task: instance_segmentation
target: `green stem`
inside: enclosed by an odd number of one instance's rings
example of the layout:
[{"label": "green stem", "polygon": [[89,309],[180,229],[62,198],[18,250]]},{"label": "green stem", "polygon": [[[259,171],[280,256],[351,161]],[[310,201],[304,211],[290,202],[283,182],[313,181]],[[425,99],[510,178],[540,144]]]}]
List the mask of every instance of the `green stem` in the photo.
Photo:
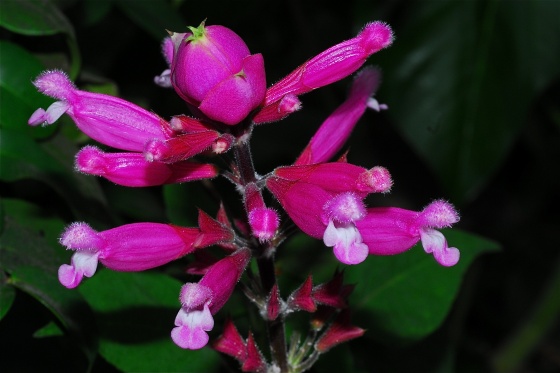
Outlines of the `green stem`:
[{"label": "green stem", "polygon": [[66,38],[66,42],[68,46],[70,54],[70,69],[69,73],[71,80],[75,81],[78,76],[81,69],[81,55],[78,44],[76,40],[73,36],[68,35]]}]

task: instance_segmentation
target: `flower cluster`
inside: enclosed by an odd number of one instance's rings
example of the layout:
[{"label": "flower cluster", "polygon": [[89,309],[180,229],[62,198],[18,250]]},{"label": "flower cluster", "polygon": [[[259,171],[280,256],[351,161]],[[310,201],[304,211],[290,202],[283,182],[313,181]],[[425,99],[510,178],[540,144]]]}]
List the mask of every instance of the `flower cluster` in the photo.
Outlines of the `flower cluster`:
[{"label": "flower cluster", "polygon": [[[198,266],[199,281],[186,283],[180,291],[181,307],[170,336],[179,347],[198,350],[207,344],[214,325],[213,315],[226,304],[252,257],[258,260],[260,270],[273,273],[260,273],[262,285],[245,291],[260,309],[264,319],[273,322],[295,311],[312,312],[317,330],[321,330],[335,310],[341,310],[314,344],[316,356],[341,342],[363,335],[362,329],[350,325],[346,301],[351,289],[342,284],[342,275],[338,272],[330,283],[313,286],[311,277],[285,300],[280,298],[272,267],[276,247],[287,235],[290,221],[310,236],[322,240],[340,262],[351,265],[360,263],[370,255],[392,255],[405,252],[419,242],[443,266],[453,266],[459,259],[459,250],[449,246],[439,229],[450,226],[460,219],[453,206],[442,200],[434,201],[418,212],[395,208],[367,207],[364,200],[370,193],[388,193],[393,183],[388,170],[380,166],[366,168],[349,163],[345,157],[334,159],[343,148],[357,122],[368,107],[379,112],[388,108],[372,97],[380,84],[380,71],[367,66],[356,74],[347,99],[322,124],[292,165],[284,165],[261,177],[254,171],[249,144],[250,136],[255,126],[280,120],[302,108],[300,95],[344,78],[359,70],[371,55],[391,45],[393,37],[390,27],[380,21],[367,24],[356,37],[333,46],[304,63],[278,82],[267,88],[263,55],[251,53],[243,40],[231,30],[222,26],[206,26],[204,22],[186,33],[173,33],[163,41],[162,50],[169,68],[154,79],[158,85],[171,88],[185,101],[193,116],[178,115],[166,120],[127,101],[106,95],[79,90],[61,70],[43,72],[34,82],[39,91],[57,100],[45,110],[37,109],[28,120],[30,125],[51,124],[64,114],[68,115],[85,134],[98,142],[123,152],[105,152],[94,146],[86,146],[76,155],[75,166],[79,172],[103,177],[117,184],[129,187],[142,187],[207,179],[222,175],[234,183],[244,206],[244,216],[230,221],[222,205],[215,219],[200,210],[197,228],[157,223],[134,223],[99,232],[83,222],[72,223],[61,236],[60,244],[75,251],[70,263],[59,268],[59,281],[69,289],[95,273],[98,262],[115,271],[141,271],[160,266],[209,246],[218,245],[223,249],[223,257]],[[230,321],[213,347],[238,359],[245,371],[263,371],[268,366],[251,335],[245,342]],[[228,169],[220,169],[212,159],[231,150],[235,160]],[[273,363],[282,366],[281,347],[272,352]],[[202,153],[209,164],[195,160]],[[271,201],[265,190],[275,197]]]}]

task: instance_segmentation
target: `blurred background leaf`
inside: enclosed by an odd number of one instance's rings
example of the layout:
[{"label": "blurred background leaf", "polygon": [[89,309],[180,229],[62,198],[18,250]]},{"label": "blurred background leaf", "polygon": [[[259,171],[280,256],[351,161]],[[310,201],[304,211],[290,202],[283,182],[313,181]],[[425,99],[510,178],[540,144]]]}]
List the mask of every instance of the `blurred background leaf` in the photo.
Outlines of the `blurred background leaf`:
[{"label": "blurred background leaf", "polygon": [[464,276],[474,260],[482,253],[496,251],[500,246],[496,243],[456,229],[443,231],[450,247],[461,247],[461,258],[458,264],[449,268],[438,265],[431,255],[427,255],[421,247],[417,246],[402,255],[379,257],[370,257],[363,265],[350,267],[345,272],[347,282],[357,285],[352,297],[353,308],[357,314],[355,318],[357,323],[368,330],[366,337],[375,339],[381,343],[410,342],[423,338],[432,333],[442,324],[457,296]]},{"label": "blurred background leaf", "polygon": [[427,1],[423,2],[411,2],[404,15],[403,27],[398,29],[396,43],[378,59],[385,73],[384,98],[391,108],[389,112],[405,138],[433,170],[450,198],[458,203],[474,199],[505,159],[524,124],[535,95],[541,93],[552,80],[560,75],[560,67],[557,57],[560,53],[560,3],[555,1],[483,1],[453,2]]},{"label": "blurred background leaf", "polygon": [[74,30],[70,22],[67,18],[58,8],[53,2],[46,0],[19,0],[17,1],[4,1],[2,5],[2,12],[0,12],[0,25],[13,32],[28,35],[50,35],[58,33],[64,33],[68,34],[75,39]]},{"label": "blurred background leaf", "polygon": [[[394,46],[376,54],[367,63],[379,65],[385,75],[377,98],[391,107],[386,113],[366,113],[350,142],[349,161],[368,167],[379,164],[389,168],[396,183],[390,195],[369,197],[368,204],[418,209],[434,198],[447,198],[460,206],[462,231],[445,232],[451,244],[460,248],[463,257],[457,268],[441,268],[418,247],[400,257],[370,258],[360,266],[346,269],[347,281],[358,285],[350,306],[361,306],[354,316],[355,324],[368,328],[367,336],[330,350],[313,371],[327,372],[333,368],[363,372],[491,372],[493,356],[507,356],[508,346],[522,347],[511,371],[559,372],[560,331],[553,318],[543,327],[533,318],[559,295],[544,291],[557,276],[557,237],[560,181],[558,166],[560,160],[559,3],[555,1],[384,1],[352,0],[343,4],[318,1],[263,2],[258,0],[205,2],[97,0],[21,1],[0,1],[0,193],[5,210],[0,221],[0,335],[0,350],[9,352],[1,364],[8,371],[66,370],[95,372],[184,370],[223,371],[215,353],[206,349],[193,354],[177,349],[167,338],[177,310],[178,282],[158,272],[136,275],[103,270],[84,284],[83,293],[63,289],[56,280],[56,269],[71,256],[55,242],[64,225],[84,219],[100,230],[128,222],[147,220],[195,225],[197,206],[214,215],[220,198],[226,202],[231,217],[243,214],[243,207],[227,181],[217,178],[214,189],[194,184],[132,190],[74,172],[72,162],[78,147],[90,142],[69,121],[43,128],[30,128],[25,123],[33,111],[53,101],[37,93],[31,82],[45,67],[68,70],[79,87],[117,95],[166,117],[187,112],[184,102],[172,91],[153,86],[153,77],[167,67],[159,49],[167,30],[181,31],[208,18],[208,24],[222,24],[238,32],[253,53],[263,52],[269,85],[315,54],[356,34],[365,23],[379,18],[392,26],[396,36]],[[258,173],[265,174],[280,164],[291,163],[323,120],[345,97],[349,79],[302,96],[304,109],[278,124],[257,127],[251,139]],[[321,242],[299,234],[278,250],[278,272],[282,295],[286,295],[312,271],[314,283],[328,281],[338,264]],[[242,295],[235,295],[224,310],[237,319],[244,334],[260,322],[257,313],[240,316],[250,306]],[[156,350],[158,365],[134,365]],[[525,329],[535,333],[527,343],[514,344]],[[306,324],[306,315],[297,315],[289,330]],[[20,361],[13,352],[22,349],[36,358]],[[93,360],[96,336],[101,336],[101,354]],[[184,278],[181,267],[162,270]],[[86,324],[74,311],[85,308]],[[498,241],[503,249],[494,255],[480,255],[494,252]],[[486,240],[467,231],[492,238]]]},{"label": "blurred background leaf", "polygon": [[109,362],[124,371],[197,372],[211,371],[216,368],[219,358],[217,353],[208,348],[198,351],[183,350],[174,344],[170,337],[170,332],[174,325],[174,319],[181,306],[177,298],[182,283],[165,275],[151,272],[135,273],[120,273],[101,269],[96,275],[84,283],[79,289],[95,312],[100,333],[100,353]]}]

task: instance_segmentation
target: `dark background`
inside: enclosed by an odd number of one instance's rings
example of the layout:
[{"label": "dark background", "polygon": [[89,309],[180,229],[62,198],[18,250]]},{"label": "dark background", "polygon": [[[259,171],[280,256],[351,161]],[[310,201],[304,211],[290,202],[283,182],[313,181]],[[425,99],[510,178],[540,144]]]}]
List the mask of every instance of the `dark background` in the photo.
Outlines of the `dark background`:
[{"label": "dark background", "polygon": [[[207,17],[207,24],[221,24],[234,30],[245,40],[252,52],[263,53],[270,85],[307,59],[338,42],[353,37],[368,20],[383,20],[391,25],[396,35],[394,46],[373,56],[368,63],[380,66],[385,75],[377,98],[391,109],[381,114],[366,112],[351,139],[349,161],[364,166],[383,165],[390,170],[396,183],[392,194],[379,203],[418,209],[434,198],[447,198],[462,212],[459,227],[500,243],[501,252],[481,256],[469,270],[450,316],[440,329],[420,342],[397,346],[371,342],[351,345],[361,360],[353,363],[362,371],[435,371],[482,372],[487,371],[560,372],[560,339],[558,313],[560,307],[559,204],[560,120],[560,57],[559,8],[554,1],[347,1],[334,3],[294,0],[283,2],[242,1],[173,2],[179,19],[170,19],[167,28],[183,32],[181,19],[194,27]],[[154,13],[135,18],[132,2],[62,1],[57,4],[74,26],[82,60],[79,86],[104,81],[118,88],[118,95],[149,108],[165,118],[185,111],[182,101],[171,91],[154,86],[151,79],[166,67],[160,52],[160,41],[165,35],[163,28],[159,38],[154,35],[166,19]],[[18,291],[14,304],[0,324],[0,355],[9,372],[24,366],[29,371],[67,370],[81,369],[83,363],[76,348],[56,338],[35,339],[31,335],[52,318],[49,311],[24,292]],[[348,79],[303,96],[303,110],[281,122],[256,128],[252,141],[257,171],[265,174],[279,164],[290,164],[325,117],[343,101],[349,84]],[[0,28],[0,37],[39,55],[59,51],[62,66],[67,62],[64,36],[28,36]],[[3,197],[30,199],[70,220],[70,214],[33,181],[13,183],[1,181],[0,188]],[[163,220],[163,212],[157,206],[161,194],[156,188],[148,190],[154,199],[123,207],[120,212],[124,219],[148,216]],[[111,202],[126,204],[114,186],[103,184]],[[431,128],[439,134],[429,141],[417,134],[418,128]],[[449,343],[455,347],[449,362],[437,354]],[[107,371],[115,368],[98,358],[92,371]]]}]

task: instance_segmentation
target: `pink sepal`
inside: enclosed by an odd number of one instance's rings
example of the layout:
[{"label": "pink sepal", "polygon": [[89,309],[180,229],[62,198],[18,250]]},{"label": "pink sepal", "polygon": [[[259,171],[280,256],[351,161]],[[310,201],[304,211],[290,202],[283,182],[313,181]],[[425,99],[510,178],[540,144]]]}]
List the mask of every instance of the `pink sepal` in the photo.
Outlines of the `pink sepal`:
[{"label": "pink sepal", "polygon": [[341,311],[332,324],[316,343],[315,348],[318,352],[323,353],[337,345],[359,337],[365,333],[364,329],[354,326],[350,324],[350,311],[348,309]]},{"label": "pink sepal", "polygon": [[224,325],[223,331],[221,336],[212,343],[212,346],[215,350],[233,357],[242,363],[246,360],[247,356],[247,349],[244,341],[233,323],[230,318],[227,318]]},{"label": "pink sepal", "polygon": [[253,336],[250,331],[246,344],[247,348],[247,357],[243,363],[241,368],[243,372],[255,372],[257,373],[266,372],[266,364],[263,356],[257,346]]},{"label": "pink sepal", "polygon": [[171,118],[170,122],[170,127],[175,131],[186,133],[190,133],[210,131],[214,131],[214,128],[209,124],[198,119],[184,115],[179,115]]},{"label": "pink sepal", "polygon": [[317,306],[311,296],[312,288],[313,288],[312,277],[313,276],[309,275],[303,284],[290,295],[287,301],[289,311],[303,310],[307,312],[313,313],[317,310]]},{"label": "pink sepal", "polygon": [[260,124],[278,121],[297,111],[301,109],[302,105],[298,97],[292,94],[287,94],[281,99],[269,105],[262,108],[257,113],[253,118],[253,124]]},{"label": "pink sepal", "polygon": [[230,243],[234,240],[235,234],[231,226],[223,224],[217,220],[213,219],[206,213],[199,209],[198,221],[200,232],[201,232],[195,244],[197,248],[205,247],[217,244],[225,244]]},{"label": "pink sepal", "polygon": [[188,159],[210,148],[214,141],[220,137],[220,133],[216,131],[203,131],[184,134],[165,140],[158,139],[147,142],[143,150],[146,160],[150,161],[156,161],[168,163],[172,163]]},{"label": "pink sepal", "polygon": [[318,285],[312,289],[312,297],[314,301],[321,304],[340,309],[347,307],[347,299],[352,289],[344,285],[343,282],[344,272],[337,270],[331,280],[326,283]]},{"label": "pink sepal", "polygon": [[267,299],[267,306],[266,310],[267,314],[266,315],[268,320],[275,320],[279,316],[282,311],[282,301],[280,297],[277,284],[274,285]]}]

